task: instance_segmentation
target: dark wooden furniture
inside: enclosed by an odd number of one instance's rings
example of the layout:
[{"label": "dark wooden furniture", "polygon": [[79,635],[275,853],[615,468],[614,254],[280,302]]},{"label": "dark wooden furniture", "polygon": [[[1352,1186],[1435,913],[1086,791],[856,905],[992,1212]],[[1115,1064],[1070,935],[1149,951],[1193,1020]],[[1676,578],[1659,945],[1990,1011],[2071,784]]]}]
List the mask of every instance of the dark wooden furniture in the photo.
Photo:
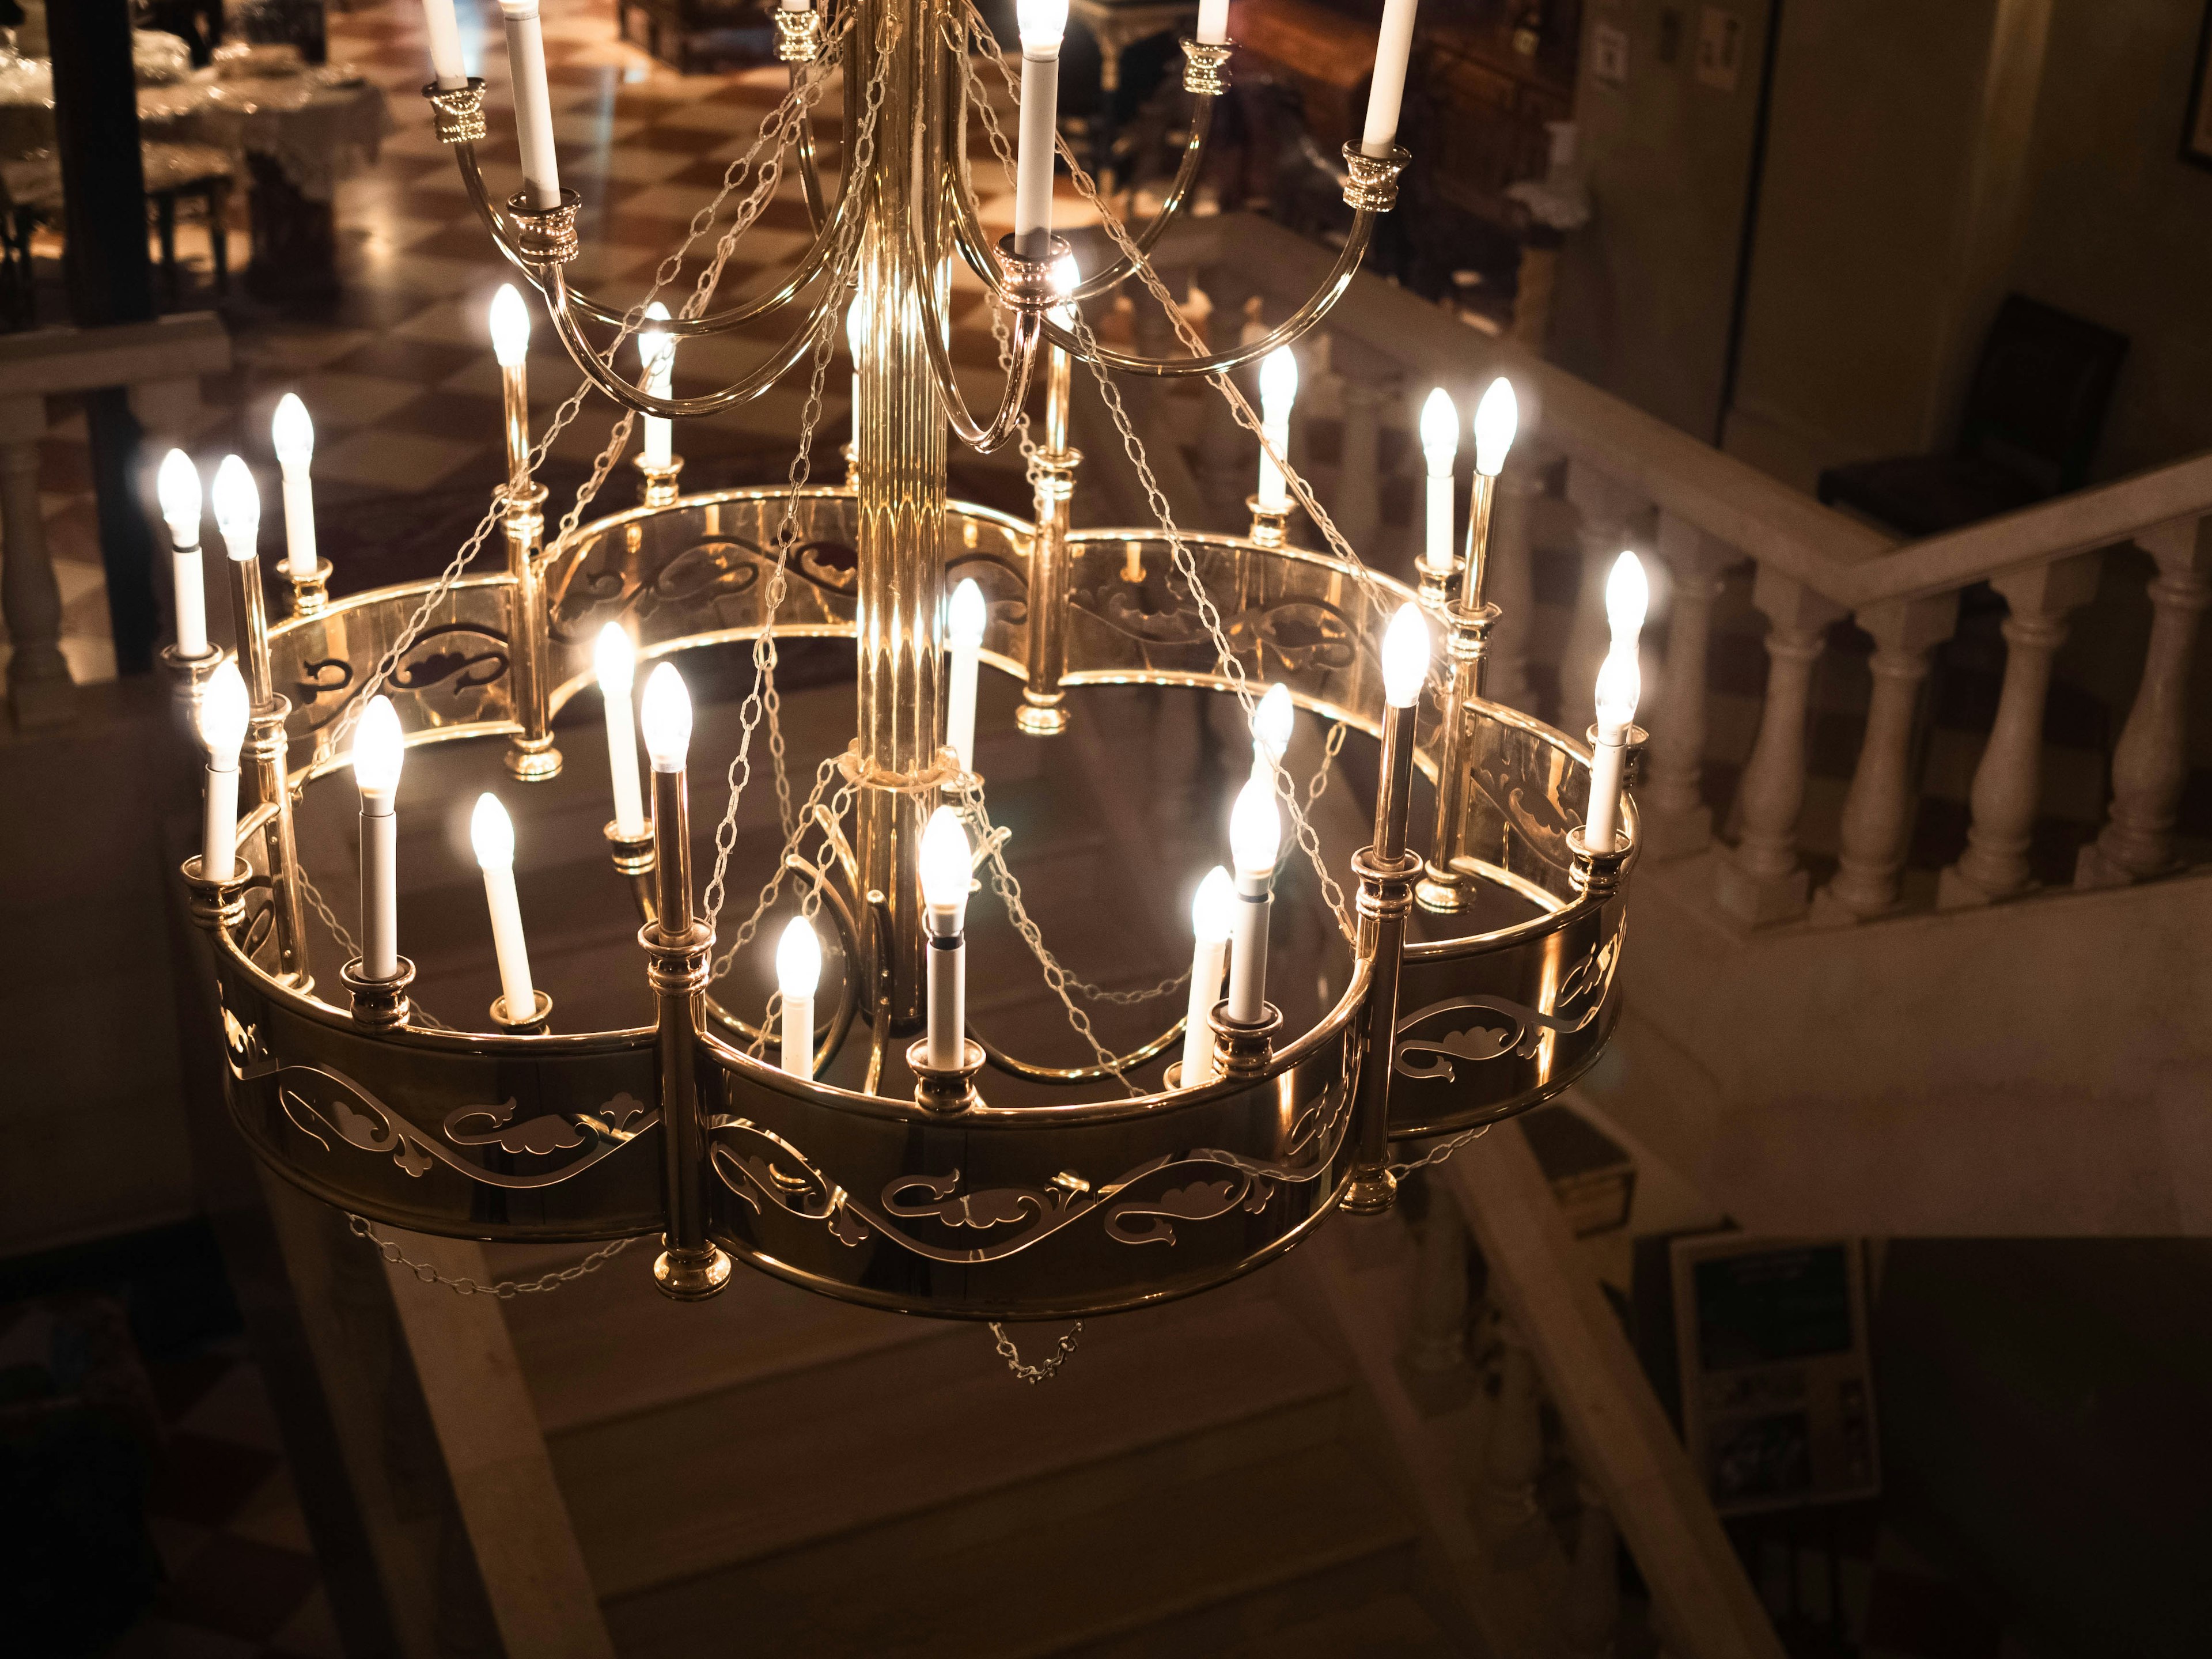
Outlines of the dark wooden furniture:
[{"label": "dark wooden furniture", "polygon": [[[765,63],[772,59],[772,32],[766,11],[772,0],[615,0],[618,35],[684,74],[709,66],[706,48],[710,36],[733,36],[737,50],[729,56],[747,62]],[[633,19],[642,22],[642,38],[632,33]],[[724,54],[711,54],[718,64]]]},{"label": "dark wooden furniture", "polygon": [[1949,454],[1896,457],[1853,463],[1825,471],[1817,482],[1821,502],[1851,508],[1912,537],[1930,535],[2009,512],[2081,486],[2086,480],[2110,398],[2129,343],[2126,337],[2015,294],[2006,299],[1985,343],[1971,387],[1957,447]]}]

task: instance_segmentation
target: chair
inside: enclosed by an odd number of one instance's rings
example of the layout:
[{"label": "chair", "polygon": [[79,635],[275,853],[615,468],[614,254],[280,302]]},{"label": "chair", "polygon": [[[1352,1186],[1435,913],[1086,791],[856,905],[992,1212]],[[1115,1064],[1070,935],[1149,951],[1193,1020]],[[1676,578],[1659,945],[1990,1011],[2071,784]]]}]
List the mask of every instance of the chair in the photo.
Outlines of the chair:
[{"label": "chair", "polygon": [[177,209],[180,198],[197,198],[200,203],[209,236],[216,289],[219,297],[227,297],[228,276],[226,221],[234,161],[228,152],[211,145],[150,141],[142,146],[146,198],[153,211],[161,252],[162,279],[171,304],[177,304],[181,295],[174,249]]},{"label": "chair", "polygon": [[57,220],[61,213],[62,194],[59,163],[49,154],[0,162],[0,326],[10,331],[29,328],[35,321],[35,286],[31,250],[32,239],[39,225]]},{"label": "chair", "polygon": [[1817,498],[1825,504],[1852,508],[1913,538],[1931,535],[2012,511],[2080,487],[2086,480],[2106,411],[2129,343],[2126,337],[2014,294],[2006,299],[1985,343],[1971,387],[1956,452],[1948,455],[1898,457],[1850,464],[1822,471],[1817,483]]}]

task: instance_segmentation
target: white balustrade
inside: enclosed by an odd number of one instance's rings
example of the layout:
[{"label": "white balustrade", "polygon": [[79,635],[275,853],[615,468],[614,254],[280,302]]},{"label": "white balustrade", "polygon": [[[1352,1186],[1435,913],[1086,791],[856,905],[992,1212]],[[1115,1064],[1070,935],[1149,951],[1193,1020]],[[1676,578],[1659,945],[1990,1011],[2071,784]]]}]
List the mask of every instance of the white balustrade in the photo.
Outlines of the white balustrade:
[{"label": "white balustrade", "polygon": [[1708,722],[1707,674],[1712,605],[1721,588],[1721,573],[1736,559],[1733,551],[1673,511],[1660,511],[1656,550],[1670,579],[1663,677],[1651,703],[1650,739],[1644,758],[1644,779],[1637,793],[1646,855],[1656,859],[1678,858],[1702,851],[1711,842],[1711,812],[1703,799],[1701,785]]},{"label": "white balustrade", "polygon": [[1543,1462],[1540,1388],[1534,1358],[1526,1339],[1510,1316],[1501,1317],[1497,1326],[1503,1349],[1499,1389],[1492,1407],[1483,1449],[1476,1502],[1486,1529],[1495,1537],[1518,1531],[1538,1519],[1534,1486]]},{"label": "white balustrade", "polygon": [[2191,518],[2136,536],[2136,542],[2156,562],[2157,574],[2148,586],[2154,617],[2139,689],[2112,759],[2112,801],[2108,822],[2095,843],[2081,850],[2075,884],[2085,887],[2122,885],[2174,870],[2173,832],[2189,770],[2187,709],[2191,664],[2200,624],[2212,592],[2212,520]]},{"label": "white balustrade", "polygon": [[1410,1336],[1406,1354],[1407,1366],[1416,1375],[1432,1378],[1455,1376],[1467,1371],[1466,1329],[1468,1302],[1468,1232],[1455,1200],[1441,1182],[1426,1182],[1427,1212],[1424,1220],[1416,1267]]},{"label": "white balustrade", "polygon": [[1380,499],[1382,411],[1387,401],[1394,401],[1394,390],[1376,378],[1383,366],[1349,361],[1362,354],[1356,349],[1334,353],[1340,366],[1338,376],[1341,409],[1341,449],[1334,491],[1324,501],[1350,545],[1370,562],[1379,562]]},{"label": "white balustrade", "polygon": [[1578,1495],[1582,1506],[1577,1520],[1563,1610],[1563,1646],[1570,1659],[1607,1659],[1613,1653],[1620,1618],[1617,1529],[1600,1490],[1587,1479],[1578,1480]]},{"label": "white balustrade", "polygon": [[2067,615],[2093,597],[2099,571],[2095,555],[2081,555],[1994,576],[1990,584],[2008,602],[2010,613],[2002,627],[2007,643],[2006,663],[1996,714],[1971,787],[1968,844],[1957,863],[1943,871],[1938,884],[1938,908],[1961,908],[2016,896],[2030,887],[2029,847],[2041,795],[2043,726],[2053,659],[2068,631]]},{"label": "white balustrade", "polygon": [[14,718],[20,728],[48,726],[66,722],[74,714],[73,682],[59,642],[63,607],[39,501],[40,441],[46,426],[43,398],[29,397],[0,399],[0,606],[11,649],[6,678]]},{"label": "white balustrade", "polygon": [[1723,911],[1746,924],[1759,927],[1793,919],[1805,912],[1809,878],[1799,861],[1796,831],[1807,787],[1807,738],[1811,680],[1828,625],[1843,613],[1838,606],[1772,566],[1759,570],[1753,601],[1771,623],[1766,642],[1769,667],[1765,702],[1753,750],[1738,787],[1741,831],[1737,846],[1717,866],[1717,900]]},{"label": "white balustrade", "polygon": [[1950,635],[1957,624],[1958,596],[1954,593],[1937,598],[1887,602],[1862,611],[1855,620],[1875,641],[1870,665],[1872,685],[1864,736],[1840,822],[1840,868],[1815,905],[1819,920],[1848,921],[1880,915],[1895,908],[1919,790],[1913,772],[1915,722],[1931,649]]}]

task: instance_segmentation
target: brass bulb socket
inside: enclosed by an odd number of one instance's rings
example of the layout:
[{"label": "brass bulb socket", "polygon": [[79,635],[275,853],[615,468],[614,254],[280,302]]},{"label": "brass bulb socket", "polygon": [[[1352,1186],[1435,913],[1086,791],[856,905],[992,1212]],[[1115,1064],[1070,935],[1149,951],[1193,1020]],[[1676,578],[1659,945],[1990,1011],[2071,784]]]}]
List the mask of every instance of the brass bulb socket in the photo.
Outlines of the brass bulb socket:
[{"label": "brass bulb socket", "polygon": [[233,877],[217,882],[202,875],[203,855],[196,854],[185,860],[179,869],[191,893],[190,912],[196,924],[210,933],[241,926],[244,920],[243,892],[254,874],[243,856],[234,857]]},{"label": "brass bulb socket", "polygon": [[986,1060],[981,1046],[971,1039],[963,1039],[963,1065],[951,1068],[939,1068],[928,1063],[928,1042],[926,1036],[910,1044],[905,1058],[916,1079],[915,1095],[916,1105],[933,1114],[950,1115],[964,1111],[980,1103],[974,1079]]},{"label": "brass bulb socket", "polygon": [[633,464],[641,476],[641,497],[642,505],[653,508],[664,508],[676,506],[679,495],[678,479],[684,465],[684,458],[672,455],[665,465],[651,463],[641,453],[633,459]]},{"label": "brass bulb socket", "polygon": [[549,1029],[552,1000],[545,990],[533,988],[532,1006],[526,1018],[517,1018],[514,1015],[503,994],[490,1004],[489,1016],[493,1024],[506,1034],[520,1036],[544,1036]]},{"label": "brass bulb socket", "polygon": [[1246,502],[1251,519],[1248,538],[1256,545],[1273,549],[1286,546],[1287,526],[1291,510],[1287,504],[1279,509],[1265,507],[1257,495],[1248,497]]},{"label": "brass bulb socket", "polygon": [[1060,285],[1059,274],[1065,268],[1062,264],[1073,253],[1069,244],[1057,234],[1048,235],[1047,253],[1038,258],[1018,252],[1012,233],[1002,237],[995,249],[1008,301],[1024,312],[1042,313],[1066,298]]},{"label": "brass bulb socket", "polygon": [[610,821],[604,826],[603,834],[610,844],[613,866],[619,874],[634,877],[649,873],[655,868],[656,856],[653,824],[648,819],[635,837],[623,835],[615,821]]},{"label": "brass bulb socket", "polygon": [[778,61],[788,64],[813,64],[819,59],[824,39],[824,25],[819,11],[811,5],[802,10],[777,6],[772,10],[775,34],[775,54]]},{"label": "brass bulb socket", "polygon": [[1229,66],[1236,46],[1227,40],[1218,44],[1201,43],[1192,38],[1182,38],[1179,43],[1186,59],[1182,84],[1187,94],[1195,96],[1212,98],[1224,94],[1231,87]]},{"label": "brass bulb socket", "polygon": [[322,614],[329,606],[328,582],[334,568],[329,560],[319,560],[313,572],[305,577],[295,574],[288,561],[283,568],[292,590],[294,615],[302,617],[310,617]]},{"label": "brass bulb socket", "polygon": [[576,222],[581,198],[574,190],[563,186],[560,192],[560,204],[552,209],[537,209],[527,190],[517,192],[507,203],[507,212],[514,227],[514,240],[518,252],[528,262],[539,264],[563,264],[574,258],[580,249]]},{"label": "brass bulb socket", "polygon": [[1343,188],[1343,200],[1356,211],[1389,212],[1395,205],[1399,176],[1411,161],[1410,152],[1395,144],[1385,156],[1368,156],[1357,143],[1346,143],[1342,150],[1349,175]]},{"label": "brass bulb socket", "polygon": [[407,1024],[411,1011],[407,992],[416,974],[416,965],[408,958],[400,955],[395,974],[381,980],[366,975],[364,961],[356,956],[340,969],[340,980],[350,994],[351,1013],[356,1024],[368,1030],[386,1030]]},{"label": "brass bulb socket", "polygon": [[1283,1015],[1271,1004],[1264,1004],[1261,1019],[1249,1023],[1232,1020],[1226,1012],[1226,1001],[1216,1004],[1207,1018],[1213,1038],[1218,1077],[1249,1079],[1264,1076],[1273,1060],[1273,1041],[1283,1024]]},{"label": "brass bulb socket", "polygon": [[[1623,739],[1626,755],[1623,775],[1624,788],[1632,788],[1638,781],[1638,762],[1650,737],[1645,729],[1632,722],[1626,730]],[[1599,728],[1594,722],[1586,731],[1586,740],[1595,752],[1600,741]]]},{"label": "brass bulb socket", "polygon": [[441,143],[450,145],[478,142],[488,137],[488,128],[483,110],[484,83],[480,77],[471,77],[460,88],[444,88],[433,82],[422,88],[434,110],[434,134]]},{"label": "brass bulb socket", "polygon": [[1611,853],[1597,854],[1589,849],[1581,825],[1568,832],[1566,842],[1573,861],[1570,880],[1579,894],[1602,898],[1618,891],[1627,864],[1635,853],[1634,842],[1628,836],[1625,824],[1616,836],[1617,846]]}]

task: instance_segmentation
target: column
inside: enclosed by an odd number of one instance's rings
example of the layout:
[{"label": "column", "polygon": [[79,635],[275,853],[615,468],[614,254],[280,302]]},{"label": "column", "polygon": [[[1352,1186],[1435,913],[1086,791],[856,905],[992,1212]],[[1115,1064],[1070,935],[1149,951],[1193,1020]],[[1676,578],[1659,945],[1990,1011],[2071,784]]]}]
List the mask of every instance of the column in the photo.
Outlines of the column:
[{"label": "column", "polygon": [[2027,852],[2040,799],[2042,731],[2053,658],[2067,633],[2066,615],[2092,598],[2099,570],[2095,555],[2081,555],[1995,577],[1990,585],[2007,599],[2011,613],[2002,627],[2008,648],[1996,715],[1971,787],[1969,843],[1958,862],[1943,872],[1938,883],[1938,908],[1962,908],[2016,896],[2031,886]]},{"label": "column", "polygon": [[1808,877],[1799,863],[1795,831],[1805,794],[1810,681],[1828,624],[1842,614],[1841,608],[1772,567],[1760,568],[1753,602],[1771,624],[1766,641],[1769,670],[1759,728],[1738,791],[1742,829],[1738,844],[1717,866],[1717,900],[1723,912],[1751,926],[1768,925],[1799,917],[1807,908]]},{"label": "column", "polygon": [[[1368,374],[1340,370],[1338,377],[1340,388],[1342,441],[1334,502],[1327,502],[1348,544],[1370,563],[1378,563],[1378,533],[1381,524],[1379,495],[1381,414],[1388,387]],[[1355,354],[1342,350],[1340,342],[1337,358],[1354,357],[1354,368],[1364,369]]]},{"label": "column", "polygon": [[19,729],[66,723],[75,714],[74,684],[59,643],[63,603],[45,535],[39,499],[40,439],[46,427],[43,398],[33,397],[0,401],[0,606],[11,649],[6,678],[13,714]]},{"label": "column", "polygon": [[1914,767],[1913,738],[1920,693],[1932,647],[1949,637],[1955,627],[1959,597],[1954,593],[1937,598],[1887,602],[1860,611],[1855,620],[1875,641],[1870,666],[1873,680],[1865,732],[1840,823],[1840,869],[1816,901],[1816,917],[1822,921],[1850,922],[1895,909],[1919,789]]},{"label": "column", "polygon": [[1501,1317],[1497,1329],[1504,1346],[1501,1379],[1484,1444],[1476,1504],[1492,1537],[1520,1530],[1537,1516],[1534,1489],[1543,1455],[1540,1388],[1533,1353],[1511,1317]]},{"label": "column", "polygon": [[1558,726],[1579,740],[1595,718],[1595,676],[1609,647],[1610,631],[1604,603],[1607,579],[1620,552],[1631,544],[1632,520],[1645,504],[1629,489],[1584,465],[1575,465],[1569,470],[1567,495],[1582,515],[1576,536],[1583,565],[1571,623],[1559,665],[1561,700]]},{"label": "column", "polygon": [[[884,895],[884,968],[891,1028],[908,1029],[923,1013],[923,942],[915,857],[933,795],[915,786],[936,764],[941,722],[946,422],[927,372],[920,306],[921,286],[932,283],[940,309],[950,302],[949,270],[942,251],[904,233],[910,217],[934,221],[917,196],[936,183],[941,155],[939,6],[929,0],[907,12],[891,43],[878,130],[914,141],[879,143],[867,190],[870,226],[861,259],[866,326],[860,344],[856,439],[860,475],[856,663],[859,756],[863,770],[857,815],[861,890]],[[864,0],[855,27],[852,85],[866,83],[886,0]]]},{"label": "column", "polygon": [[[1492,701],[1533,713],[1527,670],[1534,609],[1533,558],[1534,519],[1542,498],[1541,477],[1547,463],[1540,453],[1532,449],[1511,457],[1498,478],[1492,510],[1489,559],[1485,584],[1486,599],[1501,609],[1492,631],[1482,694]],[[1422,521],[1417,494],[1413,523],[1418,535]]]},{"label": "column", "polygon": [[1659,516],[1656,550],[1671,579],[1665,661],[1657,696],[1648,700],[1654,710],[1643,781],[1637,793],[1647,856],[1668,860],[1704,851],[1711,842],[1711,813],[1702,796],[1701,778],[1708,724],[1707,671],[1712,605],[1721,588],[1721,572],[1738,556],[1727,544],[1712,539],[1690,522],[1662,508]]},{"label": "column", "polygon": [[1465,1376],[1467,1371],[1466,1329],[1468,1296],[1468,1235],[1464,1222],[1448,1185],[1439,1180],[1424,1179],[1427,1208],[1416,1266],[1411,1332],[1406,1355],[1407,1367],[1419,1378],[1436,1379]]},{"label": "column", "polygon": [[2154,618],[2138,692],[2113,755],[2111,818],[2095,843],[2081,850],[2075,880],[2078,887],[2123,885],[2174,869],[2172,839],[2180,796],[2188,776],[2187,700],[2191,659],[2201,620],[2212,594],[2212,520],[2183,520],[2137,537],[2136,543],[2156,562],[2158,573],[2148,586]]}]

